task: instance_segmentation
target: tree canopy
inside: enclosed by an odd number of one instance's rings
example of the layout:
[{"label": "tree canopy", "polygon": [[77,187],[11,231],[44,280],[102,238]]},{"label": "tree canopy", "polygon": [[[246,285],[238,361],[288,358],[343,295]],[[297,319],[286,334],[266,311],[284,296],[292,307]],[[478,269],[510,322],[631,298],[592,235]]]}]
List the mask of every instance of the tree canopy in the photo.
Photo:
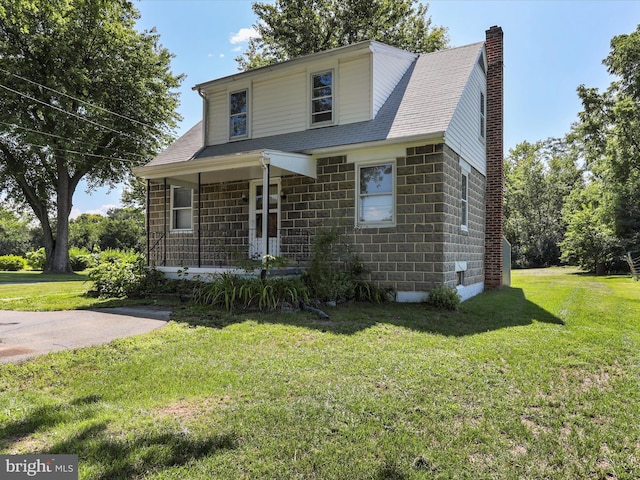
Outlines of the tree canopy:
[{"label": "tree canopy", "polygon": [[365,40],[376,40],[417,53],[430,52],[445,48],[448,43],[447,28],[431,26],[431,18],[427,16],[428,5],[412,0],[276,0],[275,3],[256,2],[251,6],[259,20],[254,26],[260,36],[251,40],[245,53],[237,58],[240,70],[247,70],[309,54],[355,43]]},{"label": "tree canopy", "polygon": [[550,139],[533,144],[525,141],[510,150],[505,160],[505,235],[512,247],[512,262],[520,267],[538,267],[558,264],[560,260],[560,243],[564,238],[567,223],[563,215],[563,206],[571,191],[582,186],[582,173],[577,164],[577,157],[564,139]]},{"label": "tree canopy", "polygon": [[30,207],[42,225],[47,256],[46,272],[70,272],[68,254],[68,225],[74,192],[83,178],[91,188],[119,183],[129,175],[131,167],[145,163],[169,142],[179,119],[176,109],[178,102],[176,90],[183,77],[172,74],[170,67],[171,53],[159,45],[159,36],[153,31],[137,32],[134,21],[140,16],[130,1],[123,0],[5,0],[0,7],[0,186],[13,204]]},{"label": "tree canopy", "polygon": [[640,252],[640,126],[640,25],[634,33],[615,36],[611,41],[611,51],[603,62],[614,79],[605,91],[580,85],[577,90],[583,106],[579,119],[565,139],[557,142],[553,157],[545,159],[546,144],[542,142],[532,144],[525,142],[510,152],[505,160],[506,206],[505,232],[513,247],[513,261],[524,266],[533,266],[541,263],[535,259],[543,258],[541,245],[552,245],[555,252],[559,247],[562,253],[560,260],[595,272],[619,271],[624,264],[621,260],[623,252]]},{"label": "tree canopy", "polygon": [[584,109],[579,115],[580,121],[576,132],[583,143],[584,153],[595,181],[601,182],[609,201],[608,208],[611,215],[610,226],[624,248],[640,248],[640,151],[640,60],[640,25],[637,30],[630,34],[618,35],[611,40],[611,52],[603,62],[615,79],[604,93],[582,85],[577,89]]}]

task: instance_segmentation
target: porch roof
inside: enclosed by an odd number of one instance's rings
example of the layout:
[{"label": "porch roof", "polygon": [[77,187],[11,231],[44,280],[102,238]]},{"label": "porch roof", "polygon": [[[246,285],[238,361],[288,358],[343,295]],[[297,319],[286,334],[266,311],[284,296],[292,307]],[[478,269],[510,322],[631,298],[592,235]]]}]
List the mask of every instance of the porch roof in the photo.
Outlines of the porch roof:
[{"label": "porch roof", "polygon": [[264,149],[223,155],[201,157],[195,156],[187,162],[159,165],[152,167],[148,166],[134,173],[143,178],[150,179],[166,178],[169,184],[190,187],[197,187],[199,173],[201,183],[215,183],[242,180],[262,179],[265,166],[270,164],[270,176],[274,177],[294,173],[316,179],[316,160],[306,154]]}]

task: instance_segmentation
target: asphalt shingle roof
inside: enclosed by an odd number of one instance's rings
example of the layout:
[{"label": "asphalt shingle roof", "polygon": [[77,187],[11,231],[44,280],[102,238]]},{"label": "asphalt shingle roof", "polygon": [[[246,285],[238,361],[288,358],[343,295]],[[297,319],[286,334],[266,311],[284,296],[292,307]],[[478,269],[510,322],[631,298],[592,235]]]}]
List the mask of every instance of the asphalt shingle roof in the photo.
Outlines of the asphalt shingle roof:
[{"label": "asphalt shingle roof", "polygon": [[171,164],[192,160],[267,149],[291,152],[310,152],[316,149],[433,134],[446,131],[460,100],[465,86],[482,50],[484,42],[421,55],[414,61],[373,120],[306,130],[297,132],[214,145],[202,148],[202,121],[197,124],[148,164],[147,167]]}]

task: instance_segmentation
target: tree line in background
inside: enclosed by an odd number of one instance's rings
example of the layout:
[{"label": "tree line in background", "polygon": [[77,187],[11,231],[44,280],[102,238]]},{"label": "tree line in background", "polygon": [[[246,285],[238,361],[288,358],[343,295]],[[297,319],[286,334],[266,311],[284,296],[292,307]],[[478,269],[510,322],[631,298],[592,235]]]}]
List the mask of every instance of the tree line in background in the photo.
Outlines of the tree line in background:
[{"label": "tree line in background", "polygon": [[516,266],[527,267],[555,265],[561,262],[575,264],[588,271],[615,271],[623,268],[622,256],[627,252],[637,253],[640,249],[640,61],[640,26],[634,33],[614,37],[611,42],[611,52],[603,62],[615,79],[604,93],[582,85],[577,89],[583,108],[578,121],[564,139],[551,139],[534,143],[524,142],[511,149],[505,160],[505,234],[512,246],[512,261]]},{"label": "tree line in background", "polygon": [[[92,252],[112,249],[127,250],[133,250],[141,253],[145,251],[145,222],[143,209],[127,207],[110,209],[106,215],[94,214],[83,214],[69,221],[69,247]],[[24,257],[30,252],[39,250],[43,245],[43,235],[42,228],[31,217],[20,215],[11,210],[0,207],[0,256],[13,255]]]}]

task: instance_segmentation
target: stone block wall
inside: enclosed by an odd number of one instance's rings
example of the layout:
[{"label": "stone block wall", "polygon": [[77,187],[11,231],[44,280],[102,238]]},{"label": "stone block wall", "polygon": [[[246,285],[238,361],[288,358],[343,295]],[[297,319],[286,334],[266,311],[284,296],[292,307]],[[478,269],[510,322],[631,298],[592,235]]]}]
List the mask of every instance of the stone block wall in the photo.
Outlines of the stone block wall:
[{"label": "stone block wall", "polygon": [[[459,155],[443,144],[406,148],[406,156],[396,158],[396,226],[380,228],[359,228],[355,226],[356,192],[356,167],[343,156],[322,158],[317,160],[317,179],[295,175],[281,177],[281,212],[280,255],[296,261],[302,265],[309,264],[314,236],[322,229],[336,228],[368,271],[368,280],[404,292],[426,292],[439,285],[456,286],[458,279],[455,262],[466,262],[464,286],[482,282],[484,274],[483,264],[485,211],[484,207],[485,177],[472,168],[469,177],[469,229],[465,232],[460,229],[461,205],[461,171]],[[248,256],[249,181],[202,185],[200,256],[200,264],[217,266],[232,265],[237,257]],[[166,265],[196,265],[198,261],[197,214],[198,196],[194,195],[194,228],[192,233],[171,233],[169,228],[157,251],[163,257],[162,244],[167,246]],[[151,184],[150,230],[152,242],[164,232],[164,184]],[[167,221],[170,221],[170,189],[167,187]]]},{"label": "stone block wall", "polygon": [[467,268],[464,277],[464,286],[483,282],[484,212],[485,178],[473,168],[469,177],[469,227],[467,233],[460,230],[461,202],[460,196],[461,172],[458,155],[444,144],[407,148],[407,156],[396,158],[396,226],[381,228],[355,228],[356,188],[355,165],[342,156],[317,159],[318,176],[316,180],[296,176],[282,178],[282,189],[288,194],[282,209],[283,227],[296,227],[308,230],[312,238],[318,230],[335,227],[351,245],[369,273],[369,280],[404,292],[426,292],[438,285],[456,286],[458,277],[455,270],[456,262],[466,262]]}]

